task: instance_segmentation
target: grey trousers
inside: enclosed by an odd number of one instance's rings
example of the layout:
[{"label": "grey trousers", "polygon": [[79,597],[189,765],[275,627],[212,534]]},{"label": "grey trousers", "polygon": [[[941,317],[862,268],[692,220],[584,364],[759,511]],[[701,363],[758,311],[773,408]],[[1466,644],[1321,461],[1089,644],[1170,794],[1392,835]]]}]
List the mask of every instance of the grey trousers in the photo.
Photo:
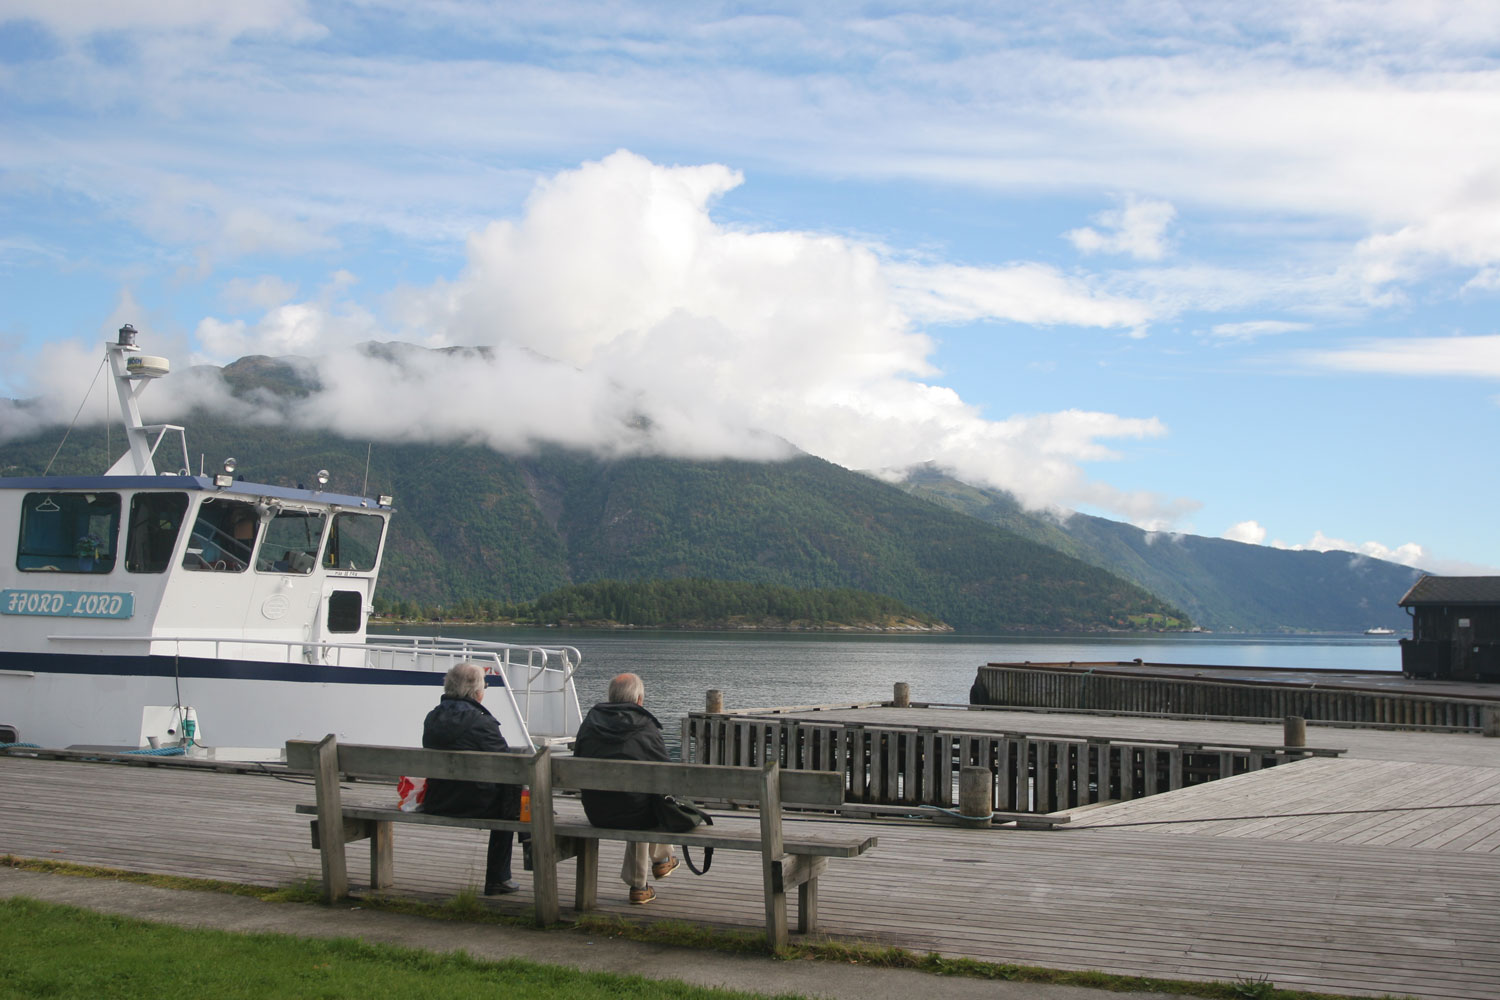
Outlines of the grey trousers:
[{"label": "grey trousers", "polygon": [[673,856],[672,845],[641,842],[626,842],[621,877],[629,887],[637,889],[646,887],[652,865],[668,860]]}]

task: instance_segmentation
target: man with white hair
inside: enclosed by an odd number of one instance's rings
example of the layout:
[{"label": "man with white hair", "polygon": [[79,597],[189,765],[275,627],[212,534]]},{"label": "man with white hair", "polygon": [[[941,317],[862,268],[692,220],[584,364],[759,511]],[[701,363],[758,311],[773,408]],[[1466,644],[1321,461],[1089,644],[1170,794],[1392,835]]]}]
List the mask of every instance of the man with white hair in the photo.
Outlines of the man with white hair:
[{"label": "man with white hair", "polygon": [[[422,744],[424,748],[443,750],[507,751],[508,747],[495,717],[482,705],[487,678],[482,666],[466,661],[451,668],[445,676],[441,701],[425,718]],[[428,780],[422,810],[437,815],[494,818],[514,820],[519,817],[520,789],[514,785],[434,779]],[[512,879],[513,832],[492,830],[488,846],[484,894],[497,895],[517,892],[521,886]]]},{"label": "man with white hair", "polygon": [[[644,686],[641,678],[631,672],[615,676],[608,687],[607,701],[594,705],[579,727],[574,744],[575,757],[669,762],[659,721],[644,706]],[[653,829],[659,825],[655,808],[656,794],[584,789],[581,796],[586,815],[594,826],[619,829]],[[680,865],[669,844],[626,843],[621,876],[629,887],[629,901],[633,904],[647,904],[655,898],[655,891],[647,883],[647,863],[655,880],[664,879]]]}]

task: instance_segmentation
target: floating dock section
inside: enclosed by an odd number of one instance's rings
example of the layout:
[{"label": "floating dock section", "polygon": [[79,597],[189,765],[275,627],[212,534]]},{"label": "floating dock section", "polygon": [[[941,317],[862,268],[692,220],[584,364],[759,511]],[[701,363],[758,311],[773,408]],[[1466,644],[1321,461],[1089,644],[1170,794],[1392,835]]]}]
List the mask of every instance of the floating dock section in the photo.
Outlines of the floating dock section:
[{"label": "floating dock section", "polygon": [[1393,671],[1333,671],[1285,668],[1166,664],[1135,662],[997,663],[981,666],[970,698],[974,704],[1117,714],[1136,713],[1171,717],[1276,720],[1295,715],[1311,721],[1397,728],[1492,733],[1500,703],[1500,684],[1415,679]]}]

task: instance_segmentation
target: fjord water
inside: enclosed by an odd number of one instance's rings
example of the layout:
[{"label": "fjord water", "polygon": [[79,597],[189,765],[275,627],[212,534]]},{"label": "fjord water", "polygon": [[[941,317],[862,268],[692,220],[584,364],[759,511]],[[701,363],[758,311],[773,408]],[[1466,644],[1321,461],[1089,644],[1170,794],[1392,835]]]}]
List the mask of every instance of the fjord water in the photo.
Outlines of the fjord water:
[{"label": "fjord water", "polygon": [[889,700],[895,681],[909,682],[913,701],[965,704],[979,665],[992,662],[1123,661],[1139,658],[1147,662],[1324,669],[1400,670],[1400,652],[1395,636],[1333,635],[1306,636],[1222,634],[1073,636],[918,636],[689,632],[447,627],[444,635],[522,644],[574,646],[583,656],[575,684],[584,709],[603,698],[609,678],[621,672],[636,672],[647,681],[647,705],[662,722],[673,743],[685,712],[702,709],[707,689],[722,689],[728,709]]}]

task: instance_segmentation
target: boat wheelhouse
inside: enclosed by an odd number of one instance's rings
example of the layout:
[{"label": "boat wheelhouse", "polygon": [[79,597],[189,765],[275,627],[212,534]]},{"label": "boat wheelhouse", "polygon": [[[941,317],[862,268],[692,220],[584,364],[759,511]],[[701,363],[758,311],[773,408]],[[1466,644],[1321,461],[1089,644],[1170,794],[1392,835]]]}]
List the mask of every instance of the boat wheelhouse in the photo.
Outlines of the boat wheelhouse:
[{"label": "boat wheelhouse", "polygon": [[[342,741],[412,746],[420,741],[423,716],[436,703],[445,670],[466,659],[484,665],[489,678],[486,703],[513,747],[569,741],[582,717],[572,681],[580,656],[572,647],[534,647],[433,637],[366,637],[367,623],[393,509],[392,500],[325,492],[325,472],[313,490],[244,482],[230,459],[216,475],[190,475],[183,427],[143,424],[136,402],[147,385],[170,370],[167,360],[139,354],[134,329],[126,325],[107,349],[126,429],[127,451],[104,476],[49,476],[0,479],[0,552],[14,557],[0,560],[0,743],[197,753],[227,759],[275,759],[287,739],[315,739],[334,731]],[[158,451],[173,438],[182,444],[177,472],[157,472]]]}]

